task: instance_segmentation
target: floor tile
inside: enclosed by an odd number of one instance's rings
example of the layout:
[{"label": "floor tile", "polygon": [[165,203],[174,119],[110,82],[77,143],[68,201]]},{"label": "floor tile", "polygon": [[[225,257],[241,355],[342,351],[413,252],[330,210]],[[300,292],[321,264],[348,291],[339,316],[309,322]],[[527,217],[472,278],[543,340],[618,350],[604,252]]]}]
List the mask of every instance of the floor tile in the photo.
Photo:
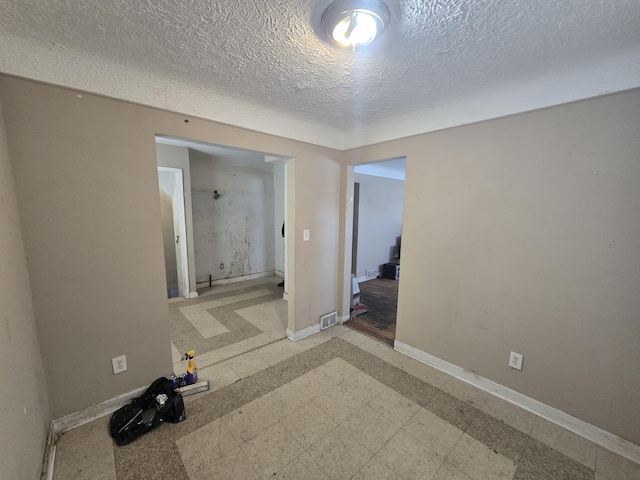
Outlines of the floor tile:
[{"label": "floor tile", "polygon": [[273,414],[276,418],[281,419],[288,416],[310,402],[309,398],[291,383],[288,383],[263,396]]},{"label": "floor tile", "polygon": [[391,354],[394,350],[388,345],[374,340],[368,339],[359,345],[359,348],[368,352],[380,358],[384,358]]},{"label": "floor tile", "polygon": [[444,456],[448,454],[461,437],[464,432],[426,410],[422,408],[403,426],[402,430],[412,437],[418,443]]},{"label": "floor tile", "polygon": [[333,379],[336,383],[342,382],[360,371],[357,368],[340,358],[336,358],[318,367],[318,371]]},{"label": "floor tile", "polygon": [[293,381],[292,384],[310,398],[313,399],[324,393],[333,387],[336,383],[335,381],[319,371],[315,369]]},{"label": "floor tile", "polygon": [[372,454],[352,436],[343,427],[339,426],[310,448],[308,451],[313,458],[327,474],[327,478],[339,480],[344,479],[350,479],[372,458]]},{"label": "floor tile", "polygon": [[460,380],[452,377],[450,377],[448,381],[441,387],[442,390],[467,403],[477,408],[481,408],[489,396],[489,393]]},{"label": "floor tile", "polygon": [[317,463],[307,452],[304,452],[279,471],[273,478],[279,480],[326,480],[327,476]]},{"label": "floor tile", "polygon": [[402,426],[414,416],[419,411],[421,407],[415,403],[391,389],[387,388],[382,392],[371,400],[368,405],[379,414],[396,424]]},{"label": "floor tile", "polygon": [[482,443],[499,454],[509,459],[515,463],[519,461],[528,440],[527,435],[511,427],[505,423],[488,415],[483,412],[479,412],[465,433]]},{"label": "floor tile", "polygon": [[237,373],[240,378],[244,378],[271,366],[255,353],[247,353],[230,361],[229,366]]},{"label": "floor tile", "polygon": [[229,333],[229,329],[220,323],[215,317],[205,310],[191,313],[185,313],[184,315],[203,338],[209,338],[227,333]]},{"label": "floor tile", "polygon": [[537,417],[536,415],[500,398],[490,395],[482,406],[481,411],[495,418],[504,422],[508,425],[528,435],[530,434],[532,430]]},{"label": "floor tile", "polygon": [[174,364],[179,362],[181,361],[183,357],[181,353],[173,343],[174,342],[171,342],[172,356],[172,361]]},{"label": "floor tile", "polygon": [[281,422],[303,447],[309,448],[339,425],[326,413],[311,403],[309,403],[282,419]]},{"label": "floor tile", "polygon": [[56,445],[56,455],[54,469],[54,480],[79,480],[89,478],[99,480],[116,480],[116,474],[114,451],[114,444],[111,438],[103,433],[108,432],[109,415],[64,433],[60,436]]},{"label": "floor tile", "polygon": [[443,391],[436,391],[423,406],[425,408],[460,429],[465,430],[470,424],[473,419],[477,414],[478,410],[470,405]]},{"label": "floor tile", "polygon": [[228,428],[222,425],[222,421],[219,419],[181,438],[176,443],[186,470],[189,475],[194,474],[209,464],[221,458],[226,454],[237,448],[238,444]]},{"label": "floor tile", "polygon": [[533,438],[530,438],[524,453],[521,458],[513,480],[538,480],[542,479],[549,480],[594,480],[594,471],[588,468],[582,464],[557,451]]},{"label": "floor tile", "polygon": [[271,478],[291,461],[298,456],[304,451],[303,447],[296,441],[291,433],[280,423],[276,423],[243,445],[241,447],[247,458],[261,478]]},{"label": "floor tile", "polygon": [[401,480],[401,478],[397,475],[381,460],[377,457],[374,457],[362,467],[358,473],[353,478],[353,480]]},{"label": "floor tile", "polygon": [[438,470],[449,452],[437,451],[416,442],[415,438],[404,430],[400,430],[375,456],[383,462],[394,472],[402,478],[406,480],[420,480],[432,478]]},{"label": "floor tile", "polygon": [[433,479],[434,480],[472,480],[471,478],[449,463],[445,461],[440,468]]},{"label": "floor tile", "polygon": [[233,479],[256,480],[260,478],[242,450],[239,447],[221,458],[208,465],[194,474],[189,476],[189,480],[229,480]]},{"label": "floor tile", "polygon": [[336,385],[325,393],[313,400],[313,404],[325,412],[334,419],[337,423],[341,423],[347,419],[350,415],[364,406],[364,404],[341,385]]},{"label": "floor tile", "polygon": [[271,366],[276,364],[293,356],[294,352],[286,347],[287,340],[282,340],[275,343],[266,345],[253,352],[257,355],[269,365]]},{"label": "floor tile", "polygon": [[474,480],[510,480],[515,473],[517,464],[511,460],[501,455],[494,450],[490,448],[466,434],[461,437],[461,438],[448,456],[447,461],[461,471],[465,473]]},{"label": "floor tile", "polygon": [[400,428],[400,426],[386,419],[367,405],[365,405],[342,423],[342,426],[348,430],[359,442],[373,454],[385,445],[389,439],[395,435]]},{"label": "floor tile", "polygon": [[198,380],[200,381],[209,380],[210,384],[210,391],[214,391],[223,387],[231,384],[240,379],[240,377],[231,367],[228,362],[213,365],[202,369],[198,368]]},{"label": "floor tile", "polygon": [[368,337],[353,330],[349,330],[341,335],[340,338],[356,346],[361,344],[368,340]]},{"label": "floor tile", "polygon": [[548,421],[540,417],[538,417],[531,433],[532,437],[553,448],[591,469],[595,469],[597,445],[592,442]]},{"label": "floor tile", "polygon": [[358,372],[351,377],[348,382],[344,382],[342,385],[355,397],[360,401],[364,403],[367,403],[387,388],[385,385],[362,372]]},{"label": "floor tile", "polygon": [[267,403],[264,399],[260,398],[224,416],[222,420],[224,425],[227,426],[239,443],[247,441],[259,434],[278,421],[272,413]]},{"label": "floor tile", "polygon": [[640,464],[631,461],[602,447],[598,447],[597,452],[596,475],[596,480],[636,480],[640,479]]}]

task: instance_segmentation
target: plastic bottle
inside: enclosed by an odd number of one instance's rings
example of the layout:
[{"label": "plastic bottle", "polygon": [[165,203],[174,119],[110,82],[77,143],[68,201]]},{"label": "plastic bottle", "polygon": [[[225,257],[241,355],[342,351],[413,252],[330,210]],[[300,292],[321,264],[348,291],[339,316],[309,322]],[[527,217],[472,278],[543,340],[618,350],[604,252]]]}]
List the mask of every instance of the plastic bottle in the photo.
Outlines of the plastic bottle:
[{"label": "plastic bottle", "polygon": [[186,352],[185,357],[188,361],[187,371],[186,376],[186,381],[187,385],[191,385],[197,382],[198,377],[197,374],[197,369],[194,358],[195,354],[194,350]]}]

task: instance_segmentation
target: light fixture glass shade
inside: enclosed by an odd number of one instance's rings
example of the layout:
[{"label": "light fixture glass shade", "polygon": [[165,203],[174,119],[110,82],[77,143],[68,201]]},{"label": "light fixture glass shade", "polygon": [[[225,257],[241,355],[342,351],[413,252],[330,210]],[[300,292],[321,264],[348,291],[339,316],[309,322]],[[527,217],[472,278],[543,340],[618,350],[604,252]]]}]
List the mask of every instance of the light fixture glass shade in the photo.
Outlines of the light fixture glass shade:
[{"label": "light fixture glass shade", "polygon": [[383,32],[390,20],[390,12],[385,3],[379,0],[338,0],[329,6],[322,15],[322,27],[328,37],[341,46],[353,48],[366,45],[370,43]]}]

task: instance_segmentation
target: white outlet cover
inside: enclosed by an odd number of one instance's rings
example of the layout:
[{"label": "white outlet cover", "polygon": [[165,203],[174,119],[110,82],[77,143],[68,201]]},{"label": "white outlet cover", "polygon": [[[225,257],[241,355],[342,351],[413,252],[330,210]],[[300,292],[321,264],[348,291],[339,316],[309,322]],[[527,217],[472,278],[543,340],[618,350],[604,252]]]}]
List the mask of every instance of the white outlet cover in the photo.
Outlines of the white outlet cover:
[{"label": "white outlet cover", "polygon": [[113,371],[114,375],[120,373],[121,373],[127,370],[126,356],[124,355],[117,357],[112,359],[112,363]]},{"label": "white outlet cover", "polygon": [[518,370],[522,370],[523,356],[524,355],[514,352],[510,352],[509,363],[510,367]]},{"label": "white outlet cover", "polygon": [[309,229],[305,229],[304,231],[303,229],[303,237],[304,241],[309,241],[310,237],[310,233]]}]

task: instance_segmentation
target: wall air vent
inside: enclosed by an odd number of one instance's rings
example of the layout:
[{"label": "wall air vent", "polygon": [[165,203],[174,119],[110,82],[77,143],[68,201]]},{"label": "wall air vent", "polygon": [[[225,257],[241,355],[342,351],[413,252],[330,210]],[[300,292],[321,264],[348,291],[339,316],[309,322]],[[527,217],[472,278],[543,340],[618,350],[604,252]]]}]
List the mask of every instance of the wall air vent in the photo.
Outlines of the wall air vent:
[{"label": "wall air vent", "polygon": [[320,317],[320,329],[323,330],[332,326],[336,324],[337,322],[337,311],[336,311],[329,313]]},{"label": "wall air vent", "polygon": [[379,273],[377,269],[366,270],[366,279],[368,280],[377,278]]}]

